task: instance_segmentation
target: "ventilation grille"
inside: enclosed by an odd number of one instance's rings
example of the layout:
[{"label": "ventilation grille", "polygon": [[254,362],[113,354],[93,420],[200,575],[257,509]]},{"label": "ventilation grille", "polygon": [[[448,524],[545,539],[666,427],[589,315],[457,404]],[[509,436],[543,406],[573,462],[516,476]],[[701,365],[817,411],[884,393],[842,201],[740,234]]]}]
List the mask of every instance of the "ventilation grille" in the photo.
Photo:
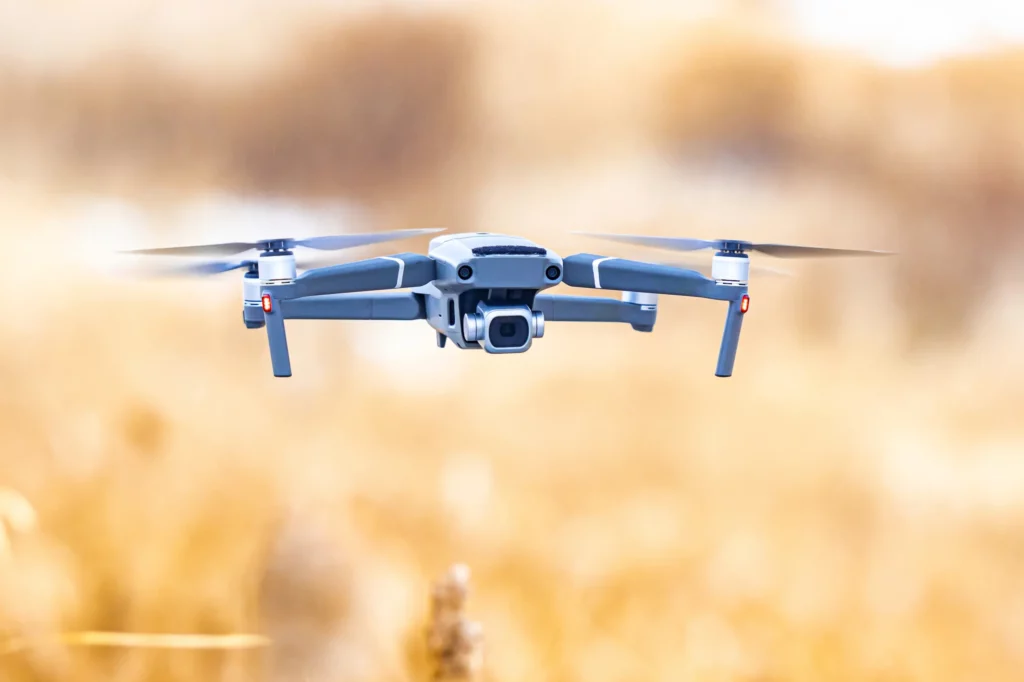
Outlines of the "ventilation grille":
[{"label": "ventilation grille", "polygon": [[547,255],[546,249],[534,246],[508,245],[503,246],[499,245],[476,247],[471,250],[473,254],[479,256],[506,255],[532,255],[543,256]]}]

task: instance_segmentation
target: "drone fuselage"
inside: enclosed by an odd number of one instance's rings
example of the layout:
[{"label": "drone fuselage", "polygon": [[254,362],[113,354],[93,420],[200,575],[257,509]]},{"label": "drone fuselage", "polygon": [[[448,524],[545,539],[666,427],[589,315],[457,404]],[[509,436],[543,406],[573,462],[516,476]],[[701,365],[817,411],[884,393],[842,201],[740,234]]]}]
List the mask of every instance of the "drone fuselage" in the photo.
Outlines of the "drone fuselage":
[{"label": "drone fuselage", "polygon": [[462,349],[483,349],[490,353],[521,353],[529,349],[534,338],[540,338],[544,332],[544,313],[535,309],[535,299],[539,292],[559,284],[562,280],[563,261],[557,254],[526,239],[487,233],[467,233],[442,236],[431,240],[428,256],[436,262],[436,280],[413,291],[424,296],[426,321],[438,332],[439,344],[448,339]]}]

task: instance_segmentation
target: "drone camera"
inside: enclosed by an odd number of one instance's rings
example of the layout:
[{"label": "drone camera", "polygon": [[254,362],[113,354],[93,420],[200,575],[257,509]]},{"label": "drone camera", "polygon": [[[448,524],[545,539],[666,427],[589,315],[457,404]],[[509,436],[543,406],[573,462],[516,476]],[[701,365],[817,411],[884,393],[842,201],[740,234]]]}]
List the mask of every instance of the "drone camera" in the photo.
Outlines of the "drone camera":
[{"label": "drone camera", "polygon": [[527,306],[490,306],[481,302],[478,306],[476,313],[465,314],[463,322],[465,341],[479,343],[489,353],[514,353],[526,351],[531,346],[533,338],[541,338],[544,333],[544,318],[542,312],[532,310]]},{"label": "drone camera", "polygon": [[519,348],[525,345],[531,337],[529,320],[525,317],[520,315],[512,315],[508,316],[501,316],[492,318],[486,336],[492,346],[496,348]]}]

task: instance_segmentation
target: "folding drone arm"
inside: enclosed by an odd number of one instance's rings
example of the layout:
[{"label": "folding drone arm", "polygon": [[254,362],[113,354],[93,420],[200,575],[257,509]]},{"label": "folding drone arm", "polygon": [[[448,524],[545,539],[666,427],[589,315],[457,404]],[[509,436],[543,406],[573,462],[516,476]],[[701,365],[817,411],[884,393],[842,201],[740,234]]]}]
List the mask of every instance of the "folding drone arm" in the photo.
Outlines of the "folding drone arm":
[{"label": "folding drone arm", "polygon": [[716,376],[727,377],[732,375],[744,314],[748,306],[747,287],[728,284],[721,284],[694,271],[668,266],[588,254],[580,254],[567,257],[563,260],[563,283],[576,287],[704,298],[714,300],[728,301],[729,307],[716,370]]},{"label": "folding drone arm", "polygon": [[567,257],[563,262],[563,283],[576,287],[706,298],[716,300],[728,300],[739,299],[746,291],[746,287],[723,286],[695,271],[668,266],[616,258],[611,258],[589,254],[580,254]]},{"label": "folding drone arm", "polygon": [[637,331],[652,331],[657,313],[656,306],[639,304],[607,298],[542,294],[535,296],[534,310],[543,312],[545,320],[552,321],[596,322],[611,322],[630,323]]},{"label": "folding drone arm", "polygon": [[330,320],[417,320],[426,318],[424,295],[411,292],[374,292],[327,295],[280,301],[283,319]]},{"label": "folding drone arm", "polygon": [[[290,283],[261,285],[261,296],[274,376],[279,377],[292,376],[284,322],[285,318],[296,319],[417,319],[423,306],[422,300],[413,293],[395,297],[385,294],[349,298],[335,295],[424,286],[436,277],[436,265],[433,259],[419,254],[405,253],[309,270]],[[417,317],[407,317],[415,312]]]},{"label": "folding drone arm", "polygon": [[436,262],[430,258],[419,254],[405,253],[392,256],[374,258],[356,262],[330,266],[307,271],[288,284],[263,287],[263,293],[270,293],[273,298],[281,300],[323,295],[418,287],[433,281],[436,276]]}]

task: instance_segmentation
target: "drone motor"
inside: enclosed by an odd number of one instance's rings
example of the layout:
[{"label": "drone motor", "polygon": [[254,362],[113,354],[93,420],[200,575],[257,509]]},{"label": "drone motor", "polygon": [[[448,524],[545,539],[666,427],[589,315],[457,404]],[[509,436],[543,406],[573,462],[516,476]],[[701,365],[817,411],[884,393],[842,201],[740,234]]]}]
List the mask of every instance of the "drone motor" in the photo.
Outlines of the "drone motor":
[{"label": "drone motor", "polygon": [[656,310],[658,302],[658,294],[638,292],[624,291],[621,296],[622,301],[642,306],[642,310]]},{"label": "drone motor", "polygon": [[650,313],[647,319],[641,322],[631,321],[630,324],[635,331],[646,332],[652,332],[654,328],[654,322],[657,314],[658,294],[628,291],[623,291],[621,295],[621,300],[625,303],[637,306],[645,313]]},{"label": "drone motor", "polygon": [[257,264],[252,262],[243,278],[243,320],[247,329],[258,329],[265,327],[265,320],[262,305],[260,282]]},{"label": "drone motor", "polygon": [[720,251],[713,256],[711,276],[719,285],[738,286],[748,285],[750,269],[750,259],[746,254],[735,252],[724,252]]},{"label": "drone motor", "polygon": [[294,281],[297,275],[297,268],[294,254],[289,251],[271,251],[261,255],[259,259],[258,272],[261,285],[266,286],[290,284]]}]

